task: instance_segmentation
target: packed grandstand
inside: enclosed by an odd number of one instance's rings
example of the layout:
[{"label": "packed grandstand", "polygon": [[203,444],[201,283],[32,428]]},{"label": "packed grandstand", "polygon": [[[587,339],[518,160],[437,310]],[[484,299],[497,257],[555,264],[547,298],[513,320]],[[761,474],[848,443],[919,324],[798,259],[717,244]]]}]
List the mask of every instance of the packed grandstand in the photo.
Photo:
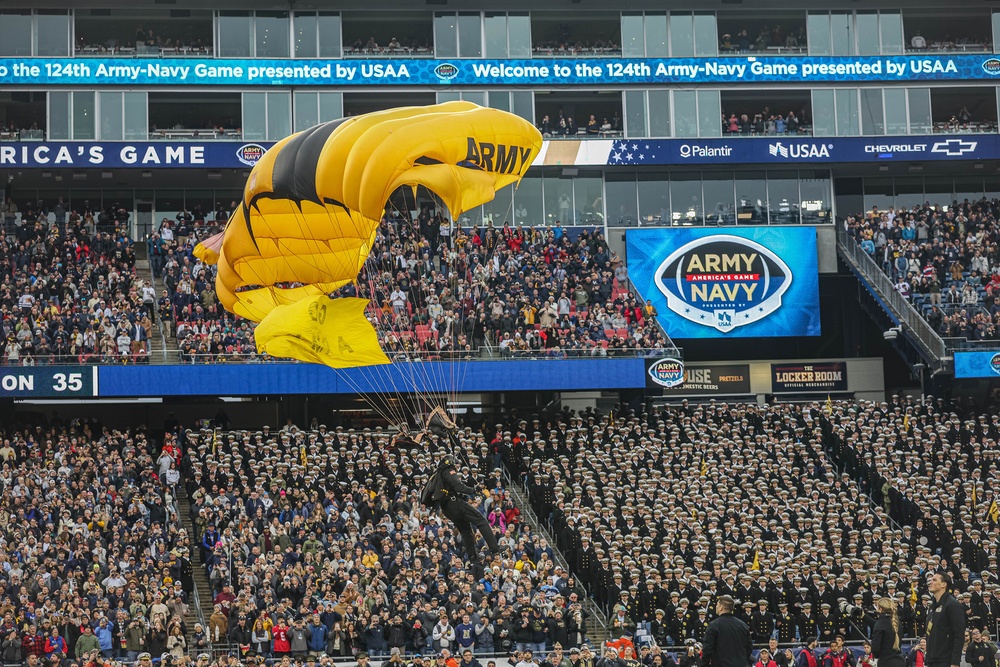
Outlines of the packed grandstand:
[{"label": "packed grandstand", "polygon": [[[928,607],[927,574],[947,571],[967,612],[966,656],[993,653],[1000,608],[996,480],[1000,417],[960,412],[940,400],[894,398],[888,402],[841,401],[798,405],[690,404],[632,412],[563,411],[471,421],[459,434],[465,454],[462,474],[480,479],[491,493],[477,502],[508,551],[477,572],[462,560],[452,527],[419,503],[418,491],[434,469],[442,445],[432,437],[415,449],[400,448],[388,430],[319,425],[233,430],[225,413],[195,429],[171,419],[161,429],[116,429],[87,420],[5,423],[2,428],[4,543],[4,664],[102,665],[110,661],[184,665],[189,656],[219,662],[313,663],[357,655],[399,664],[471,664],[498,655],[554,667],[565,660],[691,664],[718,595],[733,595],[759,649],[780,653],[781,664],[791,664],[809,649],[821,658],[847,640],[852,663],[862,663],[875,600],[886,595],[897,601],[903,641],[919,665]],[[614,640],[613,656],[606,655],[600,639]]]}]

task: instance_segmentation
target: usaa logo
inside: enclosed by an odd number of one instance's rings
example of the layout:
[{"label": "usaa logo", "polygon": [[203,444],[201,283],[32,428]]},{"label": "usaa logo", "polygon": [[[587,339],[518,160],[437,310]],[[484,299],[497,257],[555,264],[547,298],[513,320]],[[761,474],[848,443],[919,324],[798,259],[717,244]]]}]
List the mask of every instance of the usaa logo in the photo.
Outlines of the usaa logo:
[{"label": "usaa logo", "polygon": [[248,166],[254,166],[261,158],[266,151],[264,147],[258,144],[252,143],[250,144],[245,144],[236,151],[236,156],[241,163]]},{"label": "usaa logo", "polygon": [[991,369],[997,374],[1000,375],[1000,353],[996,353],[991,359],[990,364]]},{"label": "usaa logo", "polygon": [[435,75],[440,79],[445,80],[450,80],[455,78],[459,72],[458,67],[450,63],[440,63],[434,70]]},{"label": "usaa logo", "polygon": [[719,235],[694,240],[678,249],[665,259],[656,271],[656,285],[666,297],[669,310],[690,321],[726,333],[764,319],[780,308],[782,295],[790,288],[793,277],[789,268],[781,258],[760,244],[733,235]]},{"label": "usaa logo", "polygon": [[995,58],[991,58],[983,62],[982,69],[988,74],[995,76],[1000,74],[1000,59]]},{"label": "usaa logo", "polygon": [[682,361],[672,358],[666,358],[655,361],[650,367],[648,371],[650,377],[654,383],[663,387],[668,388],[678,386],[684,382],[684,367]]}]

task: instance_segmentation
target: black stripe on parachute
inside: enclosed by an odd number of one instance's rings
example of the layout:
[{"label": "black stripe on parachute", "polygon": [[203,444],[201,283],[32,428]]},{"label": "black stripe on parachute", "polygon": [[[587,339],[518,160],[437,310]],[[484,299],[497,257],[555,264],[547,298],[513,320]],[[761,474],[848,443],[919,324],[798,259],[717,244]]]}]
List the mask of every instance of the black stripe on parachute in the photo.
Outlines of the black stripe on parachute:
[{"label": "black stripe on parachute", "polygon": [[301,207],[301,201],[310,201],[318,204],[333,203],[347,209],[342,203],[326,198],[322,202],[316,190],[316,175],[319,160],[326,142],[335,130],[348,119],[344,118],[316,125],[298,134],[280,149],[272,168],[272,191],[255,195],[249,203],[244,205],[244,210],[247,228],[255,247],[259,249],[252,227],[249,208],[256,206],[258,199],[287,199],[294,202]]}]

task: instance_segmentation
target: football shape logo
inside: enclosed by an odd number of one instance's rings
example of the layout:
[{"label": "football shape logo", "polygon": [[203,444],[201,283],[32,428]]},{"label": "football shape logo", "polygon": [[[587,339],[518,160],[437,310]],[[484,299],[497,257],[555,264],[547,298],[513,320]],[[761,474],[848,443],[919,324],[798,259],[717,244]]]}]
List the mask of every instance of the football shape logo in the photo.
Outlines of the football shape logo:
[{"label": "football shape logo", "polygon": [[990,367],[994,373],[1000,375],[1000,353],[998,353],[993,355],[990,361]]},{"label": "football shape logo", "polygon": [[450,63],[441,63],[434,70],[435,75],[440,79],[445,80],[453,80],[459,73],[458,67]]},{"label": "football shape logo", "polygon": [[261,158],[266,151],[264,147],[259,144],[252,143],[241,146],[236,152],[237,158],[242,164],[249,166],[254,166]]},{"label": "football shape logo", "polygon": [[770,250],[755,242],[733,235],[719,235],[691,241],[675,251],[658,267],[655,279],[657,286],[666,297],[669,310],[690,321],[726,333],[764,319],[780,308],[782,295],[789,289],[793,276],[785,262]]},{"label": "football shape logo", "polygon": [[678,386],[684,382],[684,367],[682,361],[672,358],[666,358],[655,361],[649,368],[648,373],[653,382],[666,388]]}]

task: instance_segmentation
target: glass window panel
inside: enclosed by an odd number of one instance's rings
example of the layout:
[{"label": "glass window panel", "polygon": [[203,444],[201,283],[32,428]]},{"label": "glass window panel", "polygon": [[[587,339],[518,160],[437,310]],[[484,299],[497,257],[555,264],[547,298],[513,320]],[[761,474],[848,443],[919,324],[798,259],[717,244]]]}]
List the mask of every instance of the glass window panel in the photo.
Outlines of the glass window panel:
[{"label": "glass window panel", "polygon": [[148,135],[147,97],[145,92],[124,92],[124,140],[129,141],[146,139]]},{"label": "glass window panel", "polygon": [[506,14],[500,14],[486,13],[484,19],[485,41],[485,57],[490,58],[506,58],[508,54],[507,36],[508,32],[507,27],[507,18]]},{"label": "glass window panel", "polygon": [[855,55],[855,51],[854,36],[852,24],[852,15],[849,13],[837,13],[835,12],[830,14],[830,20],[832,40],[832,55],[838,56],[845,55]]},{"label": "glass window panel", "polygon": [[330,120],[336,120],[344,117],[342,93],[322,92],[319,95],[319,121],[324,122]]},{"label": "glass window panel", "polygon": [[289,24],[287,12],[269,12],[257,11],[255,20],[256,56],[270,58],[289,58]]},{"label": "glass window panel", "polygon": [[[954,199],[954,182],[952,177],[931,177],[929,176],[923,179],[923,187],[922,198],[915,204],[920,205],[927,201],[934,202],[939,202],[943,204],[950,204]],[[897,186],[897,197],[899,194],[899,189]]]},{"label": "glass window panel", "polygon": [[50,91],[48,95],[48,110],[47,139],[52,140],[66,140],[70,139],[70,92]]},{"label": "glass window panel", "polygon": [[123,115],[122,92],[100,92],[100,140],[123,140]]},{"label": "glass window panel", "polygon": [[514,58],[530,58],[532,54],[530,16],[527,14],[508,14],[508,41],[509,57]]},{"label": "glass window panel", "polygon": [[626,136],[631,137],[648,137],[646,125],[645,94],[643,90],[627,90],[625,93],[625,126]]},{"label": "glass window panel", "polygon": [[648,101],[647,106],[647,110],[649,130],[649,136],[658,138],[671,136],[670,119],[670,99],[668,90],[648,90],[647,95]]},{"label": "glass window panel", "polygon": [[670,38],[670,45],[671,55],[675,57],[688,57],[694,55],[694,37],[693,18],[691,14],[685,14],[671,13],[669,18]]},{"label": "glass window panel", "polygon": [[718,54],[718,41],[719,41],[717,24],[715,14],[711,13],[695,13],[694,19],[695,56],[713,56]]},{"label": "glass window panel", "polygon": [[800,207],[802,222],[806,224],[815,224],[831,222],[832,200],[831,182],[829,172],[820,171],[812,172],[804,171],[799,173]]},{"label": "glass window panel", "polygon": [[[579,175],[574,181],[574,199],[575,217],[574,224],[589,225],[602,225],[604,221],[603,208],[603,181],[600,173],[593,175]],[[519,195],[515,194],[516,202]]]},{"label": "glass window panel", "polygon": [[712,226],[724,226],[736,224],[735,192],[734,178],[732,172],[705,172],[702,185],[704,193],[705,211],[705,224]]},{"label": "glass window panel", "polygon": [[480,106],[485,106],[485,91],[462,91],[462,100],[472,102]]},{"label": "glass window panel", "polygon": [[482,16],[478,13],[460,13],[458,19],[459,57],[476,58],[482,57]]},{"label": "glass window panel", "polygon": [[461,93],[457,90],[448,90],[446,91],[441,91],[437,92],[436,98],[437,104],[454,101],[459,101],[461,98]]},{"label": "glass window panel", "polygon": [[675,174],[671,177],[670,186],[671,224],[684,226],[693,225],[701,225],[703,222],[701,174],[697,173],[693,174]]},{"label": "glass window panel", "polygon": [[826,89],[813,89],[812,94],[812,107],[813,117],[812,121],[813,134],[818,137],[827,136],[836,136],[835,90]]},{"label": "glass window panel", "polygon": [[737,212],[737,224],[766,224],[766,213],[768,205],[766,183],[764,172],[737,172],[735,177]]},{"label": "glass window panel", "polygon": [[702,90],[697,92],[698,114],[698,137],[721,137],[721,111],[720,90]]},{"label": "glass window panel", "polygon": [[930,134],[932,130],[930,88],[910,88],[907,92],[909,115],[910,132],[914,134]]},{"label": "glass window panel", "polygon": [[286,137],[292,133],[291,127],[290,92],[267,93],[267,129],[268,139],[279,140]]},{"label": "glass window panel", "polygon": [[871,211],[874,206],[881,210],[885,210],[894,205],[894,191],[893,180],[890,176],[883,178],[864,178],[864,205],[866,211]]},{"label": "glass window panel", "polygon": [[994,12],[992,15],[992,19],[993,49],[994,53],[1000,53],[1000,12]]},{"label": "glass window panel", "polygon": [[907,98],[905,89],[887,87],[884,90],[884,111],[886,122],[886,133],[890,135],[896,135],[907,134]]},{"label": "glass window panel", "polygon": [[319,57],[340,57],[342,53],[342,41],[341,18],[338,13],[324,12],[319,12],[318,17],[318,26],[319,32],[318,45]]},{"label": "glass window panel", "polygon": [[438,57],[448,58],[449,57],[457,57],[458,53],[457,42],[457,16],[453,13],[436,13],[434,20],[435,42],[435,52]]},{"label": "glass window panel", "polygon": [[879,18],[877,12],[859,12],[856,16],[857,42],[858,50],[860,55],[878,55],[880,52],[879,33]]},{"label": "glass window panel", "polygon": [[553,226],[558,222],[565,224],[574,219],[573,204],[572,177],[545,176],[543,185],[544,201],[544,225]]},{"label": "glass window panel", "polygon": [[634,227],[637,223],[637,186],[634,174],[616,174],[608,173],[605,179],[605,194],[607,217],[608,226],[625,227]]},{"label": "glass window panel", "polygon": [[984,183],[982,178],[964,177],[955,178],[955,198],[961,203],[968,199],[971,202],[978,201],[984,197]]},{"label": "glass window panel", "polygon": [[693,138],[698,136],[698,117],[696,112],[697,100],[695,91],[686,91],[674,90],[673,94],[674,128],[676,137],[687,138]]},{"label": "glass window panel", "polygon": [[242,97],[243,135],[244,140],[251,141],[259,141],[266,140],[267,134],[266,93],[243,93]]},{"label": "glass window panel", "polygon": [[669,57],[668,31],[668,23],[666,14],[647,13],[645,17],[644,24],[645,48],[647,57]]},{"label": "glass window panel", "polygon": [[293,96],[294,124],[294,130],[298,132],[314,126],[319,123],[318,101],[318,94],[313,92],[295,92]]},{"label": "glass window panel", "polygon": [[513,91],[511,94],[512,105],[511,112],[533,123],[534,122],[533,99],[533,93],[530,91]]},{"label": "glass window panel", "polygon": [[253,26],[250,12],[219,11],[218,23],[219,42],[218,49],[220,57],[249,57],[253,56],[251,37]]},{"label": "glass window panel", "polygon": [[[296,12],[293,17],[294,25],[294,55],[298,58],[314,58],[318,56],[318,19],[315,12]],[[328,35],[328,40],[334,37]]]},{"label": "glass window panel", "polygon": [[490,108],[506,111],[510,112],[510,95],[509,91],[490,90],[492,91],[488,91],[488,104]]},{"label": "glass window panel", "polygon": [[95,140],[95,95],[93,91],[75,91],[73,95],[73,139],[78,140]]},{"label": "glass window panel", "polygon": [[70,32],[69,15],[65,12],[56,12],[48,13],[38,12],[35,17],[36,35],[35,33],[36,55],[41,56],[69,56],[69,36]]},{"label": "glass window panel", "polygon": [[837,132],[839,136],[858,136],[861,134],[858,107],[857,91],[852,89],[842,89],[836,91]]},{"label": "glass window panel", "polygon": [[542,186],[542,180],[541,176],[528,175],[523,178],[513,193],[513,220],[515,224],[534,225],[539,224],[543,217]]},{"label": "glass window panel", "polygon": [[881,135],[885,135],[885,124],[883,114],[883,99],[882,95],[883,91],[880,87],[879,89],[863,89],[860,91],[861,95],[861,103],[862,125],[863,132],[865,136]]},{"label": "glass window panel", "polygon": [[[901,207],[910,208],[925,202],[925,191],[923,177],[919,176],[908,176],[894,178],[895,190],[895,196],[894,203],[897,208]],[[946,186],[940,185],[940,180],[938,183],[940,189],[946,192],[947,201],[951,201],[951,192],[952,188],[951,179],[949,178]]]},{"label": "glass window panel", "polygon": [[654,172],[652,173],[641,173],[638,177],[638,199],[639,225],[644,227],[670,225],[669,189],[669,174],[665,172]]},{"label": "glass window panel", "polygon": [[832,55],[832,46],[830,30],[830,17],[828,13],[824,12],[822,13],[809,13],[807,17],[807,37],[809,53],[813,55]]},{"label": "glass window panel", "polygon": [[622,43],[622,55],[625,57],[645,57],[645,38],[642,13],[637,12],[635,13],[623,13],[621,19]]},{"label": "glass window panel", "polygon": [[896,55],[903,53],[903,31],[901,14],[892,12],[884,12],[879,15],[879,25],[881,41],[881,54]]},{"label": "glass window panel", "polygon": [[0,12],[0,56],[11,57],[26,57],[32,55],[32,18],[30,10],[10,10]]},{"label": "glass window panel", "polygon": [[[511,220],[512,208],[512,197],[513,187],[505,187],[496,192],[495,198],[482,206],[482,224],[489,224],[492,220],[492,224],[497,227],[502,227],[503,223]],[[468,224],[465,220],[464,214],[461,219],[464,224]]]},{"label": "glass window panel", "polygon": [[768,224],[799,224],[799,198],[798,173],[786,173],[769,174],[767,181],[768,193]]}]

